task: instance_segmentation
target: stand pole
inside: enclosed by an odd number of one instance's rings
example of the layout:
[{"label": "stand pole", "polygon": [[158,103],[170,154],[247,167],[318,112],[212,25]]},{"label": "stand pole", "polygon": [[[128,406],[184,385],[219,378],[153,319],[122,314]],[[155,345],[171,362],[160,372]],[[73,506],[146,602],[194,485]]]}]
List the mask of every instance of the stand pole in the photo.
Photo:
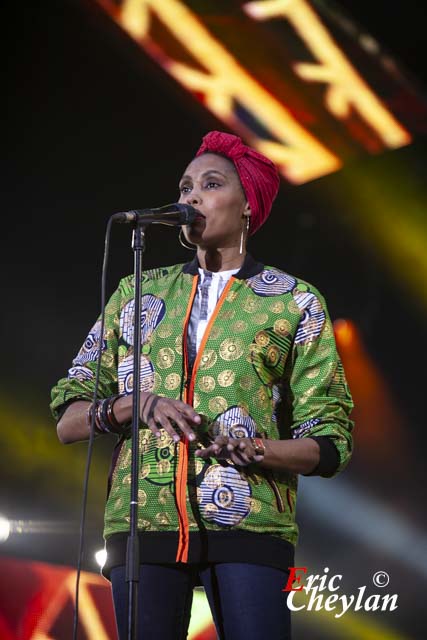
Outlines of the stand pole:
[{"label": "stand pole", "polygon": [[139,543],[137,531],[138,511],[139,444],[140,386],[141,338],[141,277],[142,255],[145,249],[145,226],[136,223],[133,231],[132,246],[134,253],[134,312],[133,335],[134,343],[133,376],[132,427],[131,495],[130,504],[130,530],[127,542],[126,561],[126,580],[128,584],[128,603],[127,636],[128,640],[136,640],[137,636],[138,622],[137,614],[138,610],[139,558]]}]

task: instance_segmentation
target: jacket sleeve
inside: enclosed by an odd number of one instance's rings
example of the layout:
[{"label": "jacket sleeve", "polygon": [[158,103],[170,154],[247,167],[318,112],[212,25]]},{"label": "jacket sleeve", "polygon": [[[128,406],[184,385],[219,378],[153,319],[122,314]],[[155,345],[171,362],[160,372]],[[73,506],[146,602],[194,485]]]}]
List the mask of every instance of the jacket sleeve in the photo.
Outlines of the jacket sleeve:
[{"label": "jacket sleeve", "polygon": [[337,351],[333,328],[324,299],[313,286],[301,285],[295,289],[294,298],[301,314],[292,347],[292,358],[289,379],[289,387],[292,416],[291,432],[293,438],[312,437],[317,438],[322,454],[332,443],[338,452],[339,462],[334,466],[320,464],[317,473],[325,477],[330,477],[341,471],[349,462],[352,452],[352,431],[355,423],[350,419],[353,403],[341,360]]},{"label": "jacket sleeve", "polygon": [[[53,417],[57,420],[61,417],[64,407],[76,400],[92,400],[96,376],[97,358],[101,336],[100,335],[101,321],[100,316],[89,332],[88,336],[74,359],[66,377],[60,379],[51,391],[51,402],[50,407]],[[102,352],[98,394],[101,399],[118,393],[117,363],[118,359],[118,336],[121,294],[119,288],[111,297],[105,308],[105,318],[104,335],[102,341]]]}]

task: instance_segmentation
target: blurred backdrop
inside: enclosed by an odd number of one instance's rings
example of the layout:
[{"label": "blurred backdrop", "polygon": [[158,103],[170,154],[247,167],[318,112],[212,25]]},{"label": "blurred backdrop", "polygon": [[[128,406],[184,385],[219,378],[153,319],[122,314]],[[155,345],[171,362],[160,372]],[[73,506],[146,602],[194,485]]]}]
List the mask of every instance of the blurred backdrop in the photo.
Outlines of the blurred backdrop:
[{"label": "blurred backdrop", "polygon": [[[424,6],[415,0],[314,2],[299,0],[253,2],[74,0],[8,3],[3,26],[8,62],[4,93],[8,105],[1,244],[4,301],[2,307],[4,367],[1,374],[0,409],[2,451],[0,513],[12,522],[11,534],[0,546],[2,560],[16,559],[72,566],[76,559],[86,445],[60,446],[49,410],[50,388],[66,371],[99,312],[101,263],[106,220],[115,211],[158,206],[178,200],[178,178],[209,129],[233,130],[277,161],[284,179],[269,222],[250,242],[249,251],[259,259],[312,282],[326,297],[355,404],[355,452],[349,468],[337,479],[306,478],[301,482],[298,515],[301,532],[296,564],[316,573],[343,574],[342,591],[351,596],[364,584],[372,594],[381,591],[372,584],[373,573],[384,570],[391,578],[385,593],[398,594],[398,609],[392,612],[349,612],[338,620],[328,613],[300,612],[294,615],[295,639],[362,638],[415,640],[426,637],[427,617],[423,595],[427,586],[426,447],[425,397],[426,393],[427,231],[425,57]],[[98,439],[91,475],[84,569],[98,572],[93,553],[102,547],[102,521],[109,456],[115,441]],[[151,228],[144,263],[147,268],[191,260],[191,254],[179,245],[175,229]],[[114,228],[108,283],[109,294],[133,267],[130,229]]]}]

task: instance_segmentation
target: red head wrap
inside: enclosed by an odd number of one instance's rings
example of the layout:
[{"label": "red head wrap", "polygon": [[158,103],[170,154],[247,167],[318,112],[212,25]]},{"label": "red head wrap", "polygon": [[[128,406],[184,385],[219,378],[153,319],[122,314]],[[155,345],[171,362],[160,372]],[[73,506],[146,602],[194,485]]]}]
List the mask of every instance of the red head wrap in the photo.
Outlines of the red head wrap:
[{"label": "red head wrap", "polygon": [[278,191],[280,181],[277,169],[269,159],[260,153],[244,144],[239,136],[217,131],[212,131],[204,136],[202,144],[197,152],[196,157],[204,153],[211,152],[225,156],[233,162],[240,179],[242,186],[251,209],[250,224],[250,235],[254,234],[266,220],[271,210],[272,205]]}]

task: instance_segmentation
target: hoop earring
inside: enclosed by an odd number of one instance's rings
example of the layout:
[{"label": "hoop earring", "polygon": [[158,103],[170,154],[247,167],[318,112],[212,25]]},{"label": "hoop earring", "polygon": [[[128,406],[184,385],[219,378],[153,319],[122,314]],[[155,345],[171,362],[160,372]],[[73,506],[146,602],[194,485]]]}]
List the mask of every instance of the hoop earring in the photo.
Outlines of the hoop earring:
[{"label": "hoop earring", "polygon": [[[240,247],[239,254],[242,255],[243,251],[243,242],[245,230],[243,228],[242,230],[240,242]],[[249,216],[245,216],[246,218],[246,237],[248,234],[250,224],[250,220]]]},{"label": "hoop earring", "polygon": [[184,240],[183,239],[183,230],[181,226],[179,233],[178,238],[181,245],[185,248],[189,250],[196,250],[196,245],[194,245],[186,244]]}]

